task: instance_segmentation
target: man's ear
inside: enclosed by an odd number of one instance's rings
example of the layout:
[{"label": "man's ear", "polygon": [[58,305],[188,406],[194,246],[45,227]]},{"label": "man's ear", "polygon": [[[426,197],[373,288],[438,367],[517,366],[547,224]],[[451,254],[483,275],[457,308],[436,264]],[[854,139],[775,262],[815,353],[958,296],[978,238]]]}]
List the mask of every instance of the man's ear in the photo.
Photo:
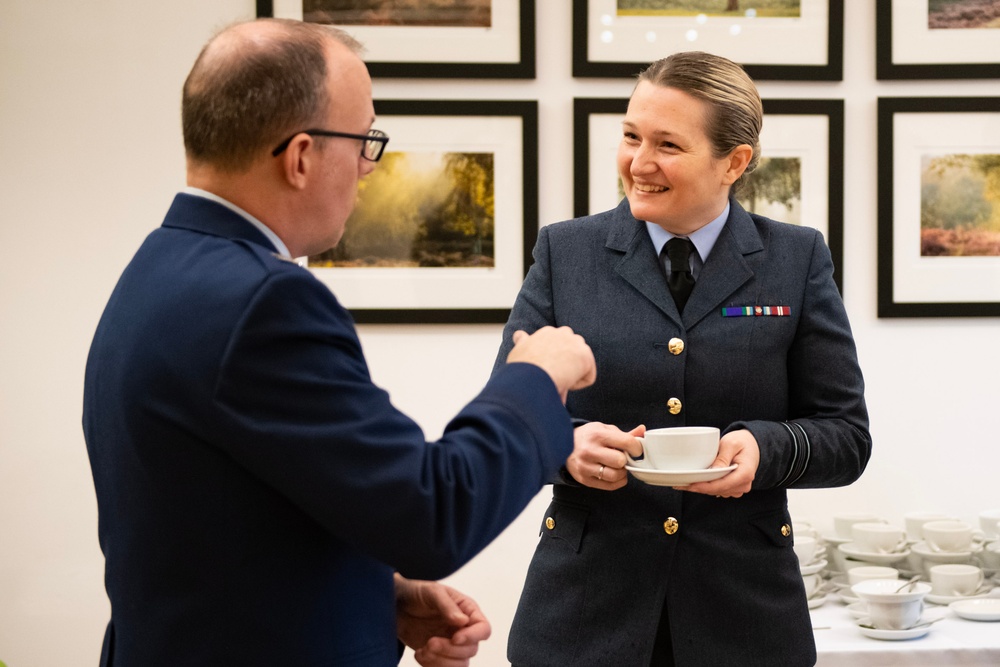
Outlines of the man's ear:
[{"label": "man's ear", "polygon": [[315,169],[315,162],[317,155],[317,149],[315,141],[309,134],[301,133],[294,138],[283,153],[279,156],[282,174],[289,185],[296,189],[303,189],[306,185],[313,169]]},{"label": "man's ear", "polygon": [[741,144],[733,149],[729,155],[724,159],[727,161],[727,168],[723,178],[724,185],[732,185],[745,171],[753,155],[753,150],[748,144]]}]

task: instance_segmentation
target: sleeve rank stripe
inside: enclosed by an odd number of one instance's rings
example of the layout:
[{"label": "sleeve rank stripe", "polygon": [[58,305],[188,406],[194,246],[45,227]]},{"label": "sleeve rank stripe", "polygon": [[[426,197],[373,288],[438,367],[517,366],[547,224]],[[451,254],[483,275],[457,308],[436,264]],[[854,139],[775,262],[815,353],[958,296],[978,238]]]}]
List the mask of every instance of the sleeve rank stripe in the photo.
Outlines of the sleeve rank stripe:
[{"label": "sleeve rank stripe", "polygon": [[788,483],[791,486],[798,482],[804,475],[808,467],[811,457],[811,444],[807,434],[803,426],[797,422],[792,421],[791,424],[798,428],[802,435],[805,446],[805,454],[803,458],[801,471],[796,475],[795,479]]},{"label": "sleeve rank stripe", "polygon": [[779,482],[778,487],[784,487],[795,469],[799,454],[799,445],[797,437],[793,429],[786,422],[782,422],[782,424],[788,431],[792,438],[792,442],[794,449],[790,466],[784,478]]}]

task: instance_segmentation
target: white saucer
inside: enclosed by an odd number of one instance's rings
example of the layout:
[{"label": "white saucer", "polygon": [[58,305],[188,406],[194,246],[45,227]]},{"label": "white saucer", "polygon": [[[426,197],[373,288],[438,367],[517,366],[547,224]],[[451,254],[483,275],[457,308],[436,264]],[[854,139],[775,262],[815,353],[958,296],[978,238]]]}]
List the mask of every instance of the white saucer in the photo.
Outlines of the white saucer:
[{"label": "white saucer", "polygon": [[994,598],[974,598],[952,602],[949,605],[953,612],[962,618],[969,620],[980,621],[1000,621],[1000,599]]},{"label": "white saucer", "polygon": [[626,465],[626,470],[633,474],[636,478],[650,485],[663,486],[681,486],[698,482],[716,480],[734,470],[738,467],[734,464],[727,467],[688,471],[669,471],[638,467]]},{"label": "white saucer", "polygon": [[816,574],[823,570],[827,566],[828,562],[825,558],[805,566],[800,566],[800,573],[805,576],[806,575]]},{"label": "white saucer", "polygon": [[839,594],[841,601],[848,605],[849,605],[863,601],[860,598],[852,594],[851,588],[842,589],[842,590]]},{"label": "white saucer", "polygon": [[989,591],[966,596],[958,595],[940,595],[929,593],[923,598],[930,603],[940,605],[950,605],[955,602],[968,600],[972,600],[985,598],[989,598]]},{"label": "white saucer", "polygon": [[838,545],[851,542],[853,538],[845,538],[837,536],[832,536],[824,535],[822,537],[824,541],[830,544]]},{"label": "white saucer", "polygon": [[927,545],[925,541],[916,542],[912,547],[912,551],[919,556],[929,561],[936,563],[957,563],[959,564],[968,562],[972,555],[982,550],[982,545],[974,545],[970,551],[947,552],[934,551]]},{"label": "white saucer", "polygon": [[891,630],[867,628],[859,626],[862,621],[869,621],[868,617],[857,620],[859,630],[865,635],[874,639],[895,641],[896,640],[905,640],[918,638],[927,634],[930,630],[930,626],[926,625],[920,627],[903,630]]},{"label": "white saucer", "polygon": [[845,589],[849,590],[851,585],[846,574],[838,574],[831,577],[828,582],[834,589],[839,590]]},{"label": "white saucer", "polygon": [[814,609],[819,607],[823,605],[828,599],[829,595],[821,595],[816,597],[810,598],[806,601],[809,609]]},{"label": "white saucer", "polygon": [[880,565],[884,564],[886,565],[894,563],[904,559],[911,554],[910,549],[903,549],[902,551],[889,553],[869,552],[860,551],[853,543],[838,544],[838,550],[842,553],[850,557],[870,563]]}]

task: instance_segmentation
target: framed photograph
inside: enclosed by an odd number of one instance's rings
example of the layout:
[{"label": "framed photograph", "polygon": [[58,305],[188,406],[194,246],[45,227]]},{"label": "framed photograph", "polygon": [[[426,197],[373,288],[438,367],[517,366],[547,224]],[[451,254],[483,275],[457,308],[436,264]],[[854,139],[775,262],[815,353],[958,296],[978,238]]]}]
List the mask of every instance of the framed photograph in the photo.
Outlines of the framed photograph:
[{"label": "framed photograph", "polygon": [[1000,316],[1000,97],[952,98],[878,98],[878,317],[955,317]]},{"label": "framed photograph", "polygon": [[[761,134],[761,162],[737,199],[749,211],[784,222],[806,225],[822,232],[830,249],[835,268],[834,278],[839,289],[843,292],[843,189],[844,167],[844,102],[838,99],[765,99],[763,128]],[[575,98],[574,106],[574,216],[581,216],[614,208],[624,196],[617,170],[616,155],[622,132],[621,124],[627,108],[628,99]]]},{"label": "framed photograph", "polygon": [[950,0],[876,0],[876,77],[881,80],[902,79],[957,79],[1000,78],[1000,1],[974,2]]},{"label": "framed photograph", "polygon": [[376,169],[360,182],[357,202],[338,247],[307,259],[309,268],[325,283],[359,323],[505,323],[529,266],[538,228],[538,154],[537,103],[533,101],[482,101],[375,100],[376,126],[391,138]]},{"label": "framed photograph", "polygon": [[496,78],[533,79],[535,75],[535,0],[465,0],[461,2],[416,0],[256,0],[257,17],[279,17],[338,25],[365,45],[364,58],[373,77],[423,78]]},{"label": "framed photograph", "polygon": [[573,0],[573,75],[577,77],[633,77],[651,62],[680,51],[707,51],[741,63],[753,79],[840,81],[843,75],[843,0],[673,0]]}]

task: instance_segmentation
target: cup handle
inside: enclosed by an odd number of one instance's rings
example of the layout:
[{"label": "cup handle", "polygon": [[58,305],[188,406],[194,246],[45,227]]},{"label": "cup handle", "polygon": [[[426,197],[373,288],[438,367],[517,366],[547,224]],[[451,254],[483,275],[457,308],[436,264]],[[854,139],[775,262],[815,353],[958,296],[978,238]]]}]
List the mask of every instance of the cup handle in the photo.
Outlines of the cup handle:
[{"label": "cup handle", "polygon": [[986,538],[985,534],[983,530],[977,528],[972,530],[972,542],[976,544],[981,544],[985,542]]},{"label": "cup handle", "polygon": [[878,553],[889,554],[900,553],[905,549],[907,543],[905,538],[904,538],[891,548],[887,550],[880,547],[878,549]]},{"label": "cup handle", "polygon": [[650,468],[645,456],[645,444],[644,439],[640,436],[634,436],[636,440],[638,440],[643,448],[642,454],[636,458],[632,457],[628,452],[624,452],[627,459],[627,463],[634,467],[643,468]]}]

